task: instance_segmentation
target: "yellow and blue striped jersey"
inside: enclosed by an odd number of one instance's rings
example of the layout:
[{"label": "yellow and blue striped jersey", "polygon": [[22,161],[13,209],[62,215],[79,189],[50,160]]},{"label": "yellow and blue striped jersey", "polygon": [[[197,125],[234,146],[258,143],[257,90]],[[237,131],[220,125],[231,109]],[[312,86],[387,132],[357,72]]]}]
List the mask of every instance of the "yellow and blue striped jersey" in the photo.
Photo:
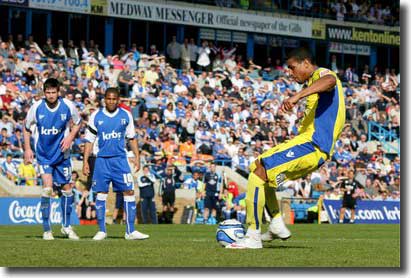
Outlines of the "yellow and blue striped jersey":
[{"label": "yellow and blue striped jersey", "polygon": [[310,77],[307,84],[309,86],[322,77],[326,75],[333,75],[336,79],[336,84],[335,88],[328,92],[313,94],[307,97],[306,102],[306,108],[303,119],[299,130],[299,134],[304,134],[309,136],[314,144],[322,151],[331,156],[334,150],[334,146],[342,131],[345,123],[346,113],[343,90],[342,87],[341,82],[333,71],[325,68],[317,68]]}]

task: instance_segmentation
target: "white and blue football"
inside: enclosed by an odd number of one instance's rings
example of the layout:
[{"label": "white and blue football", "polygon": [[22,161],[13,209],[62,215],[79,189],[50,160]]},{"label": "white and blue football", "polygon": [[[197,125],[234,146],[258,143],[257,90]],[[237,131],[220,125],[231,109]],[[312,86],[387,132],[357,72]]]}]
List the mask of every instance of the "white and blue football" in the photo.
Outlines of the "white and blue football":
[{"label": "white and blue football", "polygon": [[216,239],[218,243],[224,247],[238,240],[243,238],[245,234],[245,230],[243,225],[238,221],[234,219],[229,219],[219,223],[216,234]]}]

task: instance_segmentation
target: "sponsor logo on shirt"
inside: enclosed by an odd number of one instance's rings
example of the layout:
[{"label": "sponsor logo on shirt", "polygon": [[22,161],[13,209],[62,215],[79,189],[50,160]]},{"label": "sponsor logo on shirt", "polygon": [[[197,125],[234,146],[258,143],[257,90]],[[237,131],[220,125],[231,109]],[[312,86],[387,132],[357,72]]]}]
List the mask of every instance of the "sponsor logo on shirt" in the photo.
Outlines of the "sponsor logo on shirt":
[{"label": "sponsor logo on shirt", "polygon": [[290,158],[294,158],[295,156],[294,152],[291,150],[289,150],[286,155],[286,157]]},{"label": "sponsor logo on shirt", "polygon": [[120,139],[122,134],[120,133],[122,132],[115,132],[114,129],[111,133],[107,133],[103,132],[102,135],[103,140]]},{"label": "sponsor logo on shirt", "polygon": [[53,128],[47,129],[42,126],[41,129],[41,135],[56,135],[61,131],[53,126],[51,127]]}]

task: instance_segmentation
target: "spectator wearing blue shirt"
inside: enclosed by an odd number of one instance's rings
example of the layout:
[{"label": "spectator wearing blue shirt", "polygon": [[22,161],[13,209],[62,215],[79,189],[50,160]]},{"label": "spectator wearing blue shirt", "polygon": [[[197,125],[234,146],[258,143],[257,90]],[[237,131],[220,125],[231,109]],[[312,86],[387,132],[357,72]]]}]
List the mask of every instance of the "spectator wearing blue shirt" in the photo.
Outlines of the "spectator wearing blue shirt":
[{"label": "spectator wearing blue shirt", "polygon": [[42,73],[44,70],[44,66],[41,62],[41,58],[40,55],[36,55],[35,58],[34,68],[36,72]]},{"label": "spectator wearing blue shirt", "polygon": [[187,70],[182,70],[182,74],[178,77],[182,80],[182,82],[187,88],[189,87],[191,83],[186,71]]},{"label": "spectator wearing blue shirt", "polygon": [[18,89],[18,91],[22,92],[23,93],[27,93],[29,90],[29,86],[28,86],[26,81],[27,81],[25,77],[21,77],[20,81],[16,84]]},{"label": "spectator wearing blue shirt", "polygon": [[215,160],[217,165],[222,165],[226,166],[231,167],[231,158],[227,151],[222,143],[222,142],[221,138],[217,138],[216,140],[216,144],[215,142],[212,149],[212,154]]},{"label": "spectator wearing blue shirt", "polygon": [[147,135],[148,135],[150,139],[155,139],[159,138],[159,136],[160,132],[158,126],[157,128],[157,123],[156,121],[152,121],[146,131],[147,131]]},{"label": "spectator wearing blue shirt", "polygon": [[194,189],[197,191],[201,190],[199,187],[200,177],[200,173],[201,173],[199,169],[194,169],[193,172],[192,177],[191,177],[184,181],[183,186],[183,188],[188,189]]},{"label": "spectator wearing blue shirt", "polygon": [[13,157],[18,158],[22,157],[23,153],[23,137],[21,131],[21,129],[17,128],[16,127],[15,131],[10,138],[10,148],[13,154]]},{"label": "spectator wearing blue shirt", "polygon": [[67,76],[69,79],[73,76],[75,76],[74,60],[72,59],[67,59],[65,68],[67,75]]},{"label": "spectator wearing blue shirt", "polygon": [[162,152],[160,152],[160,155],[157,151],[155,154],[154,161],[155,164],[151,166],[151,171],[155,176],[158,179],[164,179],[166,175],[166,165]]},{"label": "spectator wearing blue shirt", "polygon": [[287,84],[284,80],[283,78],[278,79],[280,80],[274,81],[274,85],[276,88],[278,92],[283,93],[284,93],[287,88]]},{"label": "spectator wearing blue shirt", "polygon": [[12,74],[10,69],[8,67],[3,74],[2,78],[4,83],[10,83],[15,81],[15,77],[14,74]]},{"label": "spectator wearing blue shirt", "polygon": [[347,167],[353,158],[349,151],[347,150],[348,146],[346,145],[344,145],[344,147],[341,146],[337,148],[337,152],[334,153],[333,158],[336,162],[337,162],[338,166]]},{"label": "spectator wearing blue shirt", "polygon": [[162,83],[162,90],[167,90],[171,92],[173,91],[173,87],[171,86],[167,80],[163,80],[165,81]]},{"label": "spectator wearing blue shirt", "polygon": [[12,156],[11,154],[7,154],[6,159],[7,160],[3,162],[2,167],[2,168],[8,179],[14,182],[16,182],[18,177],[18,170],[16,165],[12,160]]},{"label": "spectator wearing blue shirt", "polygon": [[224,127],[228,128],[229,129],[235,129],[235,124],[233,120],[233,115],[230,115],[226,121],[224,123]]},{"label": "spectator wearing blue shirt", "polygon": [[264,91],[260,90],[258,90],[258,91],[255,95],[256,101],[259,106],[262,104],[266,97],[266,93]]},{"label": "spectator wearing blue shirt", "polygon": [[0,144],[8,144],[12,143],[10,141],[10,136],[9,138],[7,128],[3,127],[1,130],[0,135]]},{"label": "spectator wearing blue shirt", "polygon": [[137,50],[136,44],[135,46],[134,44],[130,50],[133,54],[133,59],[136,61],[137,65],[141,57],[141,53]]},{"label": "spectator wearing blue shirt", "polygon": [[85,108],[85,106],[83,102],[82,101],[82,95],[78,93],[75,96],[74,103],[76,107],[79,107],[80,111],[83,111]]},{"label": "spectator wearing blue shirt", "polygon": [[222,123],[223,122],[219,121],[219,115],[216,113],[214,113],[212,117],[208,122],[211,129],[216,130],[220,129],[222,127]]},{"label": "spectator wearing blue shirt", "polygon": [[186,114],[186,109],[185,109],[182,101],[178,101],[177,104],[177,105],[175,109],[175,113],[177,117],[177,121],[179,122],[183,119],[185,118]]},{"label": "spectator wearing blue shirt", "polygon": [[104,96],[106,89],[110,87],[109,82],[109,77],[105,76],[103,80],[99,83],[98,88],[102,89],[101,90],[101,92]]}]

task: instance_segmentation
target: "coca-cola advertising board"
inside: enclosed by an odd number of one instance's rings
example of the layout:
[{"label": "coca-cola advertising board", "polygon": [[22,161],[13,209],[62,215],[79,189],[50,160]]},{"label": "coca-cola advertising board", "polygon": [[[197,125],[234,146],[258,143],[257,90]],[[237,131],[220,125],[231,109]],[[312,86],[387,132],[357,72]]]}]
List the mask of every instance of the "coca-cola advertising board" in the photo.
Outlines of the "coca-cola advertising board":
[{"label": "coca-cola advertising board", "polygon": [[[41,211],[41,207],[40,198],[0,198],[0,209],[1,213],[0,220],[0,225],[14,225],[12,224],[21,225],[38,224],[42,224]],[[61,224],[62,220],[62,214],[59,199],[51,199],[51,211],[50,220],[52,224]],[[79,220],[75,212],[74,206],[71,215],[71,225],[79,225]]]}]

